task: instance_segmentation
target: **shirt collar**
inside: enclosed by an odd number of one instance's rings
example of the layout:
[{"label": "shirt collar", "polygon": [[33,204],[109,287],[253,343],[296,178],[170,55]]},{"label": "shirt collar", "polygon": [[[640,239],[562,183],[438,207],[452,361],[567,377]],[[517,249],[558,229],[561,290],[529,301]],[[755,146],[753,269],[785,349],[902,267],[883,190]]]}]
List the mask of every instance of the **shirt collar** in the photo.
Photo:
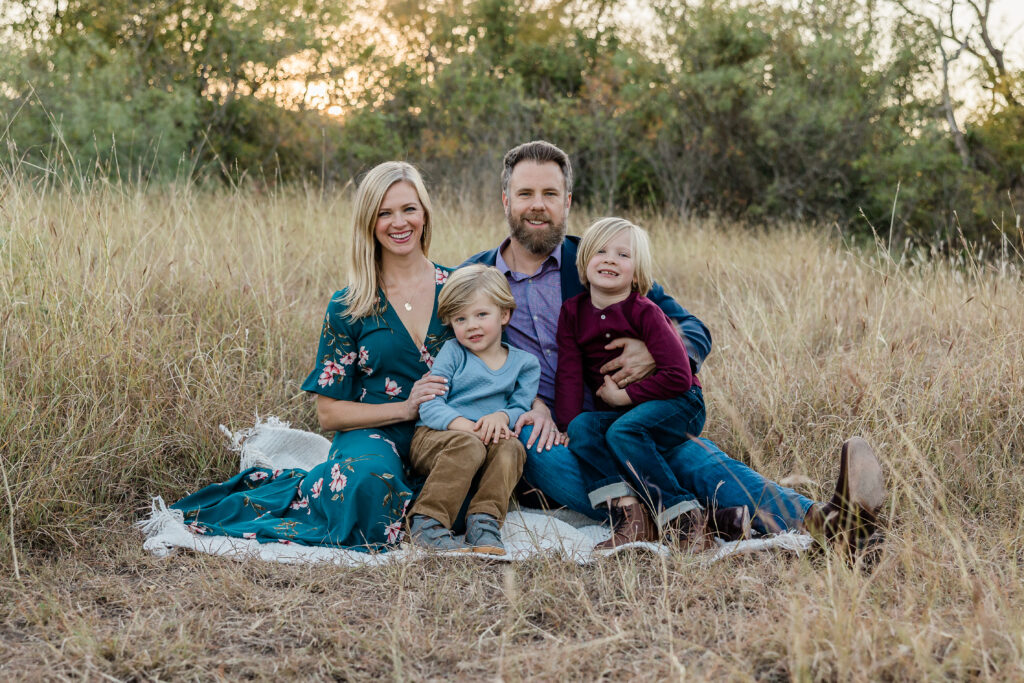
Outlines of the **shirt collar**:
[{"label": "shirt collar", "polygon": [[[495,264],[499,271],[505,274],[514,272],[512,268],[507,263],[503,257],[502,252],[511,242],[511,237],[506,237],[498,247]],[[561,268],[562,245],[560,243],[542,264],[541,271],[547,263],[553,261],[557,270]],[[528,276],[533,274],[524,274]]]}]

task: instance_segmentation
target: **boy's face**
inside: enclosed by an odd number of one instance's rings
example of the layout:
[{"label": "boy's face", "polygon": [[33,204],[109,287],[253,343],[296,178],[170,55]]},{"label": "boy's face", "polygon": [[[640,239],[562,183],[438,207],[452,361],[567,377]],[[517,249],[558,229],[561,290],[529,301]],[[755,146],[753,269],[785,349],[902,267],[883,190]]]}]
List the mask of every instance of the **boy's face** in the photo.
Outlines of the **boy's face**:
[{"label": "boy's face", "polygon": [[501,343],[502,328],[510,320],[510,311],[501,309],[483,292],[479,292],[465,307],[455,313],[451,321],[451,325],[458,341],[461,345],[475,354],[480,355],[493,349]]},{"label": "boy's face", "polygon": [[614,295],[631,291],[634,279],[634,263],[632,257],[631,237],[628,231],[622,230],[611,238],[606,244],[599,248],[586,265],[586,276],[591,289],[610,295]]}]

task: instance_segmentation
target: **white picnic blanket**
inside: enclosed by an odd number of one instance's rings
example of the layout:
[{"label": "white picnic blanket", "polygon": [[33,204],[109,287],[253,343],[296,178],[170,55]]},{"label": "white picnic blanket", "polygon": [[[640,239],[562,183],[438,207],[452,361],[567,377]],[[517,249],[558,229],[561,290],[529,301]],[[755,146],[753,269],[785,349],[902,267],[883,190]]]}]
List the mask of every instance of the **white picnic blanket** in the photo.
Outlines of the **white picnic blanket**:
[{"label": "white picnic blanket", "polygon": [[[150,517],[138,523],[145,536],[144,548],[157,556],[166,556],[179,547],[206,553],[244,559],[254,558],[285,563],[329,562],[347,566],[372,565],[411,560],[424,555],[424,551],[406,544],[386,553],[368,553],[339,548],[277,543],[260,543],[253,539],[242,539],[224,536],[195,534],[184,524],[182,512],[168,508],[162,498],[155,497]],[[507,551],[504,557],[481,556],[491,560],[517,561],[542,555],[585,565],[604,556],[593,553],[594,546],[609,537],[611,531],[586,517],[568,510],[547,511],[528,509],[509,510],[501,535]],[[331,443],[320,435],[290,428],[289,424],[273,417],[258,421],[254,427],[232,433],[222,425],[220,429],[230,440],[229,448],[240,453],[240,471],[255,466],[277,469],[299,468],[307,471],[327,458]],[[791,532],[738,542],[718,541],[718,547],[702,555],[702,562],[709,564],[728,556],[776,548],[798,553],[811,547],[811,536]],[[670,551],[666,546],[652,543],[638,543],[620,547],[617,551],[638,548],[666,556]]]}]

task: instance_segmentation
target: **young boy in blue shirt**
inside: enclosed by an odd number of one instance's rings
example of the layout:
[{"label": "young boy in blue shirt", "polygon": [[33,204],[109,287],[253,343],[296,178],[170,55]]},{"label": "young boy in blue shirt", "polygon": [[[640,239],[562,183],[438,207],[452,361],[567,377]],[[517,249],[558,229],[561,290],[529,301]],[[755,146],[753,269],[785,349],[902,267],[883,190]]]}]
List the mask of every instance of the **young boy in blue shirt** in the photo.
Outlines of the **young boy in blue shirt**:
[{"label": "young boy in blue shirt", "polygon": [[[500,532],[512,492],[521,475],[527,453],[510,428],[522,414],[529,411],[539,385],[540,365],[534,355],[502,343],[502,332],[516,306],[505,277],[495,268],[474,264],[451,273],[438,298],[438,317],[453,328],[455,339],[447,341],[435,359],[430,374],[448,379],[448,391],[419,405],[420,419],[410,447],[410,461],[415,471],[428,477],[411,510],[410,537],[413,544],[436,550],[469,550],[497,555],[505,555]],[[479,485],[469,504],[464,544],[451,535],[451,527],[479,472]]]}]

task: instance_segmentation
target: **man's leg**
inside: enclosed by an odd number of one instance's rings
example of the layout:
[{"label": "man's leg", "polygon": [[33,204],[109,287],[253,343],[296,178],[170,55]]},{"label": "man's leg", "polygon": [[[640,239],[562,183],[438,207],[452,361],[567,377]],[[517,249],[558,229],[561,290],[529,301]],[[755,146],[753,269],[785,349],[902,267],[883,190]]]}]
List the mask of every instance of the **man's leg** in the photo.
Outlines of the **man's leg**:
[{"label": "man's leg", "polygon": [[750,511],[754,528],[763,533],[801,529],[806,513],[815,502],[791,490],[767,479],[746,465],[729,457],[710,440],[702,438],[686,442],[666,455],[669,464],[681,484],[698,498],[707,502],[708,507],[715,506],[719,508],[747,506]]},{"label": "man's leg", "polygon": [[[548,450],[538,451],[536,442],[532,448],[526,448],[527,456],[523,474],[524,480],[542,492],[546,497],[559,505],[564,506],[599,521],[605,521],[608,515],[601,511],[594,510],[589,501],[580,470],[579,462],[566,446],[557,445]],[[522,429],[519,438],[525,447],[532,432],[532,425],[527,425]]]}]

